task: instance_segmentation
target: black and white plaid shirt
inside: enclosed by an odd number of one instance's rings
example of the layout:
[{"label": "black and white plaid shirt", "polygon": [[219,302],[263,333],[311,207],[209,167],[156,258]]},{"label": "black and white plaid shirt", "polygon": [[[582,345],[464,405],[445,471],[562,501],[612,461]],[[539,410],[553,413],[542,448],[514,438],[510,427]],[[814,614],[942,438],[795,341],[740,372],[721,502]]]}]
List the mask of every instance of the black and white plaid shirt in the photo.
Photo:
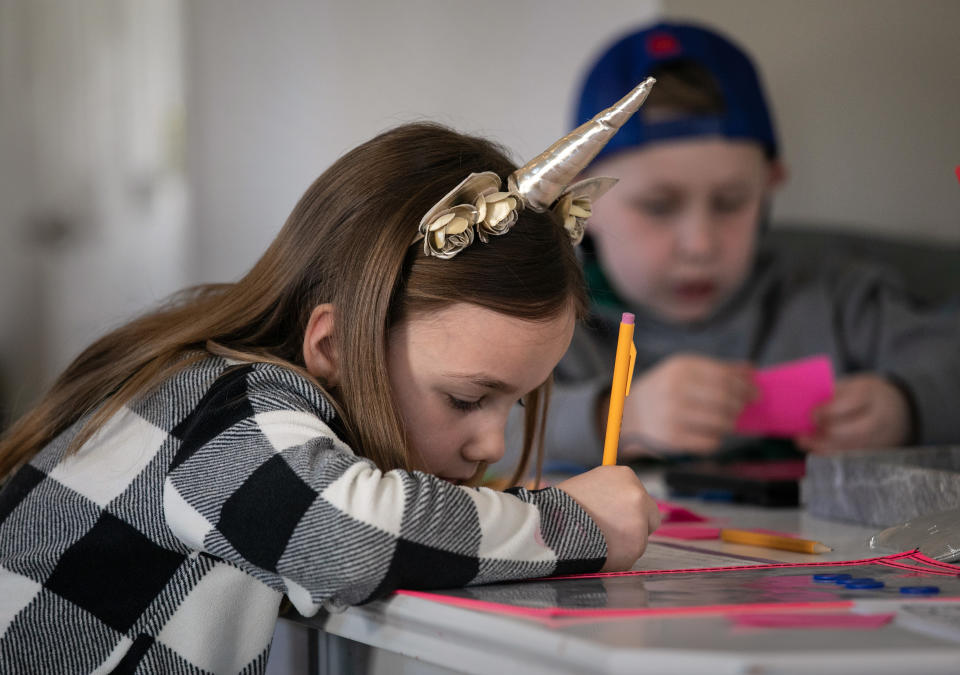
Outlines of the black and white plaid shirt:
[{"label": "black and white plaid shirt", "polygon": [[128,672],[263,672],[280,602],[285,594],[300,613],[312,616],[320,607],[362,603],[399,588],[436,588],[599,569],[607,552],[601,531],[576,503],[557,488],[508,494],[453,485],[421,472],[381,472],[368,460],[358,457],[330,430],[334,409],[313,384],[293,372],[268,364],[232,364],[213,356],[187,368],[150,395],[123,408],[75,456],[63,456],[76,427],[68,430],[19,471],[0,492],[0,671],[21,673]]}]

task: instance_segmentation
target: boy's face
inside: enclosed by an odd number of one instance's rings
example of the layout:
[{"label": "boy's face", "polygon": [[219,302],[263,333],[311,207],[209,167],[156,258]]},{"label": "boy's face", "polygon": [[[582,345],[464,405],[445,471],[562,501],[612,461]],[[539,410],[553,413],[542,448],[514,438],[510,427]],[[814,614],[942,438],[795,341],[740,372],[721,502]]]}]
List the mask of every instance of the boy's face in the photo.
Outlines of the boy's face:
[{"label": "boy's face", "polygon": [[772,188],[780,180],[781,167],[766,160],[759,145],[752,142],[705,138],[660,143],[615,155],[592,168],[591,175],[606,175],[619,178],[619,184],[595,203],[588,227],[607,278],[621,297],[672,323],[686,323],[705,319],[740,287],[750,270],[755,250],[762,209]]},{"label": "boy's face", "polygon": [[566,350],[572,337],[575,319],[572,307],[548,321],[534,322],[516,318],[467,303],[457,303],[428,315],[415,315],[394,327],[388,337],[388,371],[395,402],[401,414],[414,454],[413,463],[416,468],[458,484],[468,481],[484,463],[492,463],[503,457],[505,428],[510,411],[517,401],[545,381]]}]

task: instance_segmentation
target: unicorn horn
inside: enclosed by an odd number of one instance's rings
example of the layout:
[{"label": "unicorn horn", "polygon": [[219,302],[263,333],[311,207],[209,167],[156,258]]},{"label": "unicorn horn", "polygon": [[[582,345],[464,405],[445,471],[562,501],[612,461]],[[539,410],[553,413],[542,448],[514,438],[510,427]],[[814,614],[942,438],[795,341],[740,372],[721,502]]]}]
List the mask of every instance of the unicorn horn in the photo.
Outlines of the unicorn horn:
[{"label": "unicorn horn", "polygon": [[617,103],[603,111],[556,142],[548,149],[510,175],[508,179],[509,190],[519,193],[527,207],[539,212],[545,211],[581,171],[585,168],[620,128],[641,106],[647,97],[655,81],[654,77],[648,77]]}]

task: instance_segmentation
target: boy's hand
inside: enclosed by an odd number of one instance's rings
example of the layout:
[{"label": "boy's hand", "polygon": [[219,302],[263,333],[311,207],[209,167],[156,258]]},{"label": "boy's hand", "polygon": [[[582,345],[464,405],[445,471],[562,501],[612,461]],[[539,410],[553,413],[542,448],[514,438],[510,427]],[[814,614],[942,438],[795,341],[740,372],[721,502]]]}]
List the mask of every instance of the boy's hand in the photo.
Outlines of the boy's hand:
[{"label": "boy's hand", "polygon": [[815,410],[814,415],[817,431],[814,435],[795,438],[796,445],[806,451],[816,453],[844,450],[900,446],[906,442],[911,432],[911,423],[909,406],[902,392],[882,376],[868,374],[860,374],[838,380],[833,398]]},{"label": "boy's hand", "polygon": [[659,526],[661,518],[657,505],[648,494],[633,470],[624,466],[602,466],[556,484],[586,511],[603,532],[607,546],[607,559],[602,571],[620,571],[630,569],[646,548],[648,535]]},{"label": "boy's hand", "polygon": [[627,460],[645,455],[678,452],[709,453],[717,450],[724,438],[734,430],[736,420],[746,404],[758,394],[752,379],[752,368],[748,363],[723,361],[699,355],[679,354],[668,358],[633,381],[630,396],[626,399],[621,434],[620,454]]}]

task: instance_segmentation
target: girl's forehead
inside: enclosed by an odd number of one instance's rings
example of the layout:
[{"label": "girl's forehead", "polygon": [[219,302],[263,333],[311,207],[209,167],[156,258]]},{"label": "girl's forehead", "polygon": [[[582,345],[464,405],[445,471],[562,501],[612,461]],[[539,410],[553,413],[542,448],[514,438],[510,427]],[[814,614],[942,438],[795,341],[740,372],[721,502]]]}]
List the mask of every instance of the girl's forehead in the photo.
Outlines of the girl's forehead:
[{"label": "girl's forehead", "polygon": [[555,316],[544,319],[531,319],[517,316],[472,303],[458,302],[434,310],[415,314],[404,321],[406,331],[423,339],[447,339],[453,336],[481,339],[496,335],[513,336],[514,340],[529,340],[538,341],[555,335],[574,323],[575,315],[572,303]]},{"label": "girl's forehead", "polygon": [[431,313],[416,315],[401,322],[390,336],[391,355],[406,361],[415,377],[465,383],[512,393],[527,393],[546,379],[569,345],[575,320],[572,306],[557,316],[541,321],[528,320],[468,303],[457,303]]}]

